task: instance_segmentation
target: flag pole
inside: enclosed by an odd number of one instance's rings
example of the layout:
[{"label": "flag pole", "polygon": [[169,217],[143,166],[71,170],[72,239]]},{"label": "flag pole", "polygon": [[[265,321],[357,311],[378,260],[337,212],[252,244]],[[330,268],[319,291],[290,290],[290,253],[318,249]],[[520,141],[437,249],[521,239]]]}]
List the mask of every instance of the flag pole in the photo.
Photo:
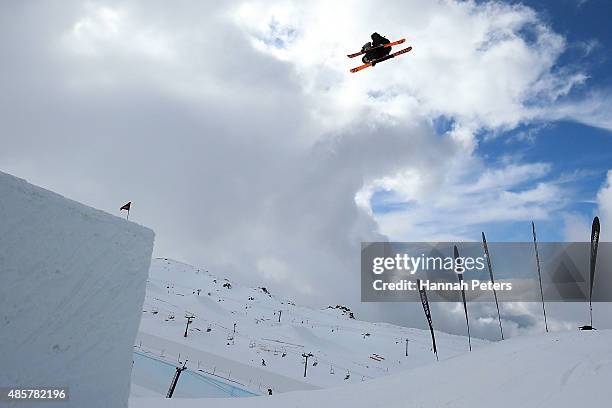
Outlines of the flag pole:
[{"label": "flag pole", "polygon": [[590,257],[590,283],[589,298],[590,320],[590,326],[593,327],[592,297],[594,278],[595,272],[598,247],[600,232],[600,222],[597,216],[593,218],[591,238]]},{"label": "flag pole", "polygon": [[539,282],[541,295],[541,299],[543,311],[546,332],[548,333],[547,319],[543,294],[542,282],[540,266],[539,256],[536,236],[535,225],[532,220],[532,229],[534,244],[536,259]]},{"label": "flag pole", "polygon": [[501,337],[501,340],[504,340],[504,337],[502,324],[499,306],[497,295],[495,288],[495,284],[493,274],[491,261],[485,234],[486,233],[482,232],[482,237],[484,250],[487,261],[488,268],[490,275],[491,282],[493,286],[493,292],[496,306],[497,310],[499,324]]},{"label": "flag pole", "polygon": [[[472,352],[471,342],[471,338],[469,322],[468,311],[467,307],[465,291],[463,285],[463,272],[457,274],[461,288],[462,299],[465,315],[467,330],[469,349]],[[453,252],[455,264],[456,265],[458,259],[460,258],[457,246],[455,244],[454,249],[454,254]]]},{"label": "flag pole", "polygon": [[418,278],[416,282],[418,288],[423,308],[429,327],[432,340],[432,350],[436,357],[436,360],[439,361],[438,356],[432,320],[431,313],[427,296],[425,288],[421,288],[421,282]]},{"label": "flag pole", "polygon": [[127,211],[126,220],[129,220],[129,216],[131,207],[131,201],[129,201],[129,202],[125,204],[121,207],[120,206],[120,211],[125,210]]}]

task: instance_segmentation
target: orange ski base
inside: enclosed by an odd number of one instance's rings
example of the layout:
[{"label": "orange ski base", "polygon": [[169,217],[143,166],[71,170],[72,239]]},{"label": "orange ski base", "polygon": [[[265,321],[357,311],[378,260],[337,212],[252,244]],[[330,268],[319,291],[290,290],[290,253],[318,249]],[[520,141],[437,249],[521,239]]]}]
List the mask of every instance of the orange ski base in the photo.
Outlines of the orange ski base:
[{"label": "orange ski base", "polygon": [[[409,47],[401,50],[386,56],[375,61],[376,64],[387,60],[408,52],[412,50],[412,46]],[[372,62],[370,62],[351,69],[350,72],[353,73],[357,72],[366,68],[372,66]]]}]

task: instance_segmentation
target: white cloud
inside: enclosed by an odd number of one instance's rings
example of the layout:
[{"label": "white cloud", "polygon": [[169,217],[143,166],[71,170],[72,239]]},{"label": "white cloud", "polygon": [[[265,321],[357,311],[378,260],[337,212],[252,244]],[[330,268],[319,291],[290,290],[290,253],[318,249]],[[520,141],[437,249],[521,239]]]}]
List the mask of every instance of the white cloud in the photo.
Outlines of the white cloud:
[{"label": "white cloud", "polygon": [[568,213],[564,214],[564,228],[563,232],[565,241],[589,242],[592,223],[594,215],[600,217],[601,232],[600,241],[612,241],[612,233],[609,227],[612,223],[612,170],[609,170],[603,183],[600,187],[596,195],[595,202],[596,207],[591,216],[574,213]]},{"label": "white cloud", "polygon": [[[586,81],[586,74],[570,67],[556,68],[555,63],[567,47],[564,38],[553,31],[528,7],[497,2],[432,2],[415,0],[411,2],[389,3],[383,8],[373,7],[373,3],[366,1],[356,3],[349,9],[344,5],[318,1],[302,4],[267,2],[245,3],[236,14],[236,21],[262,50],[293,65],[305,88],[319,97],[332,93],[336,96],[327,100],[325,112],[319,112],[323,119],[328,115],[345,119],[335,123],[349,125],[355,117],[343,118],[348,106],[355,115],[371,114],[375,118],[384,113],[391,118],[416,118],[443,115],[456,119],[460,126],[496,128],[507,128],[545,116],[554,110],[549,106]],[[407,44],[413,46],[412,52],[379,68],[353,75],[346,75],[347,68],[359,62],[348,62],[345,56],[347,50],[356,49],[369,38],[371,21],[385,21],[384,32],[392,38],[407,37]],[[284,46],[279,47],[262,39],[279,38]],[[277,32],[293,32],[289,42]],[[580,120],[580,116],[568,114],[571,119]],[[370,98],[373,93],[383,97]]]},{"label": "white cloud", "polygon": [[574,99],[564,100],[547,108],[542,110],[539,114],[543,119],[550,120],[572,120],[580,122],[590,126],[596,127],[608,130],[612,130],[612,109],[610,103],[612,96],[612,90],[608,89],[590,91],[585,97],[579,100]]},{"label": "white cloud", "polygon": [[[528,335],[544,333],[545,327],[541,303],[533,302],[501,302],[500,307],[504,336],[508,338],[520,335]],[[473,337],[486,338],[496,340],[500,338],[499,323],[497,317],[497,312],[494,303],[476,302],[470,302],[468,306],[471,333]],[[576,318],[577,311],[585,306],[581,304],[549,304],[547,306],[547,324],[550,331],[558,331],[575,330],[578,326]],[[465,335],[466,329],[463,305],[459,303],[441,303],[435,305],[433,316],[437,323],[449,328],[453,333]]]},{"label": "white cloud", "polygon": [[168,32],[159,31],[151,26],[133,26],[134,21],[127,9],[94,4],[86,2],[85,7],[86,14],[74,23],[70,31],[66,33],[63,39],[65,46],[78,55],[99,58],[117,56],[130,57],[139,56],[149,58],[153,60],[168,60],[176,57],[172,51],[171,38]]},{"label": "white cloud", "polygon": [[[557,183],[537,181],[550,169],[545,163],[507,165],[489,169],[473,153],[477,145],[474,134],[483,128],[495,131],[512,128],[520,123],[538,121],[560,109],[559,101],[587,80],[587,74],[570,67],[554,67],[566,47],[565,39],[551,30],[529,7],[492,2],[486,4],[445,2],[431,4],[417,1],[407,6],[392,3],[384,11],[369,9],[367,1],[350,12],[356,15],[336,25],[330,14],[341,14],[341,10],[327,9],[316,1],[307,7],[266,2],[240,9],[240,26],[259,43],[260,49],[291,64],[308,94],[315,95],[320,103],[310,107],[326,131],[339,131],[362,121],[395,123],[408,120],[430,120],[440,115],[454,119],[454,127],[447,135],[454,146],[454,157],[433,157],[431,162],[404,166],[393,174],[369,180],[356,195],[356,202],[371,215],[372,211],[369,201],[376,191],[390,191],[395,203],[406,202],[409,209],[376,216],[381,232],[393,238],[461,237],[478,223],[544,219],[567,203],[570,194]],[[386,20],[385,31],[391,37],[406,36],[414,52],[379,68],[354,75],[340,75],[349,68],[344,55],[356,38],[368,38],[360,22],[361,13],[368,13],[371,20],[379,20],[391,13],[397,17]],[[258,39],[274,37],[270,21],[295,34],[290,41],[282,41],[283,47],[263,43]],[[244,19],[244,9],[257,10],[255,19]],[[322,69],[332,81],[321,79]],[[418,10],[418,21],[409,10]],[[571,119],[581,116],[568,114]]]},{"label": "white cloud", "polygon": [[[382,233],[394,240],[405,240],[409,241],[453,239],[473,240],[478,238],[483,224],[498,222],[515,222],[547,219],[550,214],[563,208],[569,198],[569,193],[554,180],[545,182],[540,179],[550,175],[550,166],[545,163],[521,164],[508,164],[492,169],[473,158],[466,160],[457,159],[456,163],[447,163],[447,168],[440,174],[416,173],[412,170],[404,171],[392,176],[373,181],[364,191],[371,195],[376,189],[395,192],[385,205],[406,203],[406,209],[378,214],[374,214]],[[428,188],[420,188],[424,184]]]},{"label": "white cloud", "polygon": [[563,216],[563,237],[566,242],[588,242],[590,235],[590,221],[587,216],[576,213],[565,213]]},{"label": "white cloud", "polygon": [[[587,78],[578,70],[554,68],[566,42],[527,7],[498,3],[415,0],[391,2],[362,1],[356,2],[203,2],[174,4],[131,1],[54,6],[21,4],[0,15],[0,43],[3,49],[3,108],[0,116],[4,138],[0,159],[3,169],[112,213],[128,198],[134,202],[133,220],[152,226],[157,232],[156,253],[188,261],[254,284],[270,283],[274,291],[300,294],[303,301],[319,305],[325,298],[356,305],[359,300],[359,241],[384,239],[379,230],[395,237],[427,236],[457,238],[470,235],[469,227],[477,222],[546,217],[550,211],[563,206],[564,190],[551,181],[547,163],[503,163],[489,168],[478,156],[475,133],[484,128],[498,132],[521,123],[560,115],[580,121],[578,104],[554,105]],[[392,38],[405,37],[413,52],[356,75],[347,70],[360,62],[346,59],[346,53],[359,49],[374,29]],[[367,203],[374,190],[392,190],[396,199],[417,203],[412,211],[372,219]],[[446,135],[435,135],[431,123],[442,115],[453,120],[453,128]]]},{"label": "white cloud", "polygon": [[600,220],[602,225],[602,231],[600,239],[603,241],[608,241],[612,240],[612,235],[611,230],[609,227],[612,223],[612,170],[609,170],[604,184],[597,194],[597,203],[600,216]]}]

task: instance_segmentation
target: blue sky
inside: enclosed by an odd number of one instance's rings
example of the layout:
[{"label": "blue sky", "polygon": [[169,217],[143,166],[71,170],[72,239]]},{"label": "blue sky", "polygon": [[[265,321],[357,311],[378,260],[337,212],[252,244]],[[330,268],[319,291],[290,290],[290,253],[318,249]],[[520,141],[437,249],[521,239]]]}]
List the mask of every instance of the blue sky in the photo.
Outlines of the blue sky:
[{"label": "blue sky", "polygon": [[[527,121],[509,129],[478,132],[476,153],[489,168],[501,168],[510,161],[521,163],[545,163],[551,166],[546,175],[515,186],[511,191],[518,192],[533,188],[540,182],[558,184],[567,196],[562,208],[555,209],[547,218],[536,221],[540,240],[555,241],[565,240],[562,214],[570,213],[586,220],[599,213],[595,197],[606,181],[608,171],[612,166],[612,135],[610,130],[594,127],[571,120],[541,120]],[[578,70],[589,78],[560,99],[569,103],[599,91],[608,92],[612,87],[612,58],[609,52],[612,46],[612,32],[610,21],[612,14],[612,2],[602,1],[586,1],[582,2],[564,0],[560,1],[531,1],[519,2],[537,11],[539,19],[565,38],[566,44],[565,50],[557,59],[551,71]],[[532,239],[529,223],[522,219],[517,221],[485,222],[478,227],[488,232],[491,239],[502,241],[519,241]],[[379,190],[372,195],[372,211],[378,215],[410,210],[413,203],[399,201],[393,191]],[[455,119],[442,115],[432,121],[434,131],[441,136],[453,128]],[[535,100],[535,105],[547,102]],[[524,36],[529,37],[529,33],[525,31]]]},{"label": "blue sky", "polygon": [[612,31],[610,27],[610,16],[612,16],[612,2],[604,0],[587,0],[583,1],[571,0],[553,0],[535,1],[531,0],[520,2],[538,11],[543,19],[557,32],[565,36],[570,44],[587,43],[595,41],[597,45],[587,59],[581,60],[582,52],[575,49],[570,51],[559,60],[561,64],[571,63],[577,59],[588,66],[588,71],[594,83],[600,86],[608,87],[612,85],[611,62],[609,55],[609,51],[612,44]]},{"label": "blue sky", "polygon": [[[545,161],[552,164],[554,176],[581,171],[585,174],[569,184],[575,195],[572,203],[566,209],[591,217],[597,209],[593,199],[606,179],[607,172],[612,166],[612,135],[610,131],[568,121],[557,121],[541,125],[525,126],[479,145],[479,149],[487,160],[494,161],[501,155],[510,154],[519,154],[529,161]],[[559,60],[559,65],[575,64],[583,65],[590,78],[582,89],[578,89],[574,94],[587,93],[593,89],[612,87],[612,60],[610,52],[612,48],[612,30],[610,20],[612,16],[612,2],[595,0],[580,2],[569,0],[559,1],[526,1],[522,3],[530,6],[542,14],[555,31],[564,35],[569,43],[569,49]],[[556,219],[539,225],[540,235],[543,240],[563,240],[563,235]],[[528,228],[519,233],[514,233],[514,226],[498,227],[501,233],[498,239],[529,239]],[[531,131],[535,134],[532,140],[520,142],[508,142],[508,138],[519,132]],[[594,43],[594,48],[587,57],[579,46],[580,43]]]}]

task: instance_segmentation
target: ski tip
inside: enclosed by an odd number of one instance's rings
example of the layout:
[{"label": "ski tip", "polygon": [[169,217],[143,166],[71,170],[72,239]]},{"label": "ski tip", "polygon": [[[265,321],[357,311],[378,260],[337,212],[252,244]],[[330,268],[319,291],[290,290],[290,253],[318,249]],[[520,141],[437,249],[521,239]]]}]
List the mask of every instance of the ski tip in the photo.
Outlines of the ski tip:
[{"label": "ski tip", "polygon": [[350,70],[351,73],[355,73],[368,67],[372,65],[370,64],[368,64],[364,66],[362,64],[362,66],[351,69]]}]

